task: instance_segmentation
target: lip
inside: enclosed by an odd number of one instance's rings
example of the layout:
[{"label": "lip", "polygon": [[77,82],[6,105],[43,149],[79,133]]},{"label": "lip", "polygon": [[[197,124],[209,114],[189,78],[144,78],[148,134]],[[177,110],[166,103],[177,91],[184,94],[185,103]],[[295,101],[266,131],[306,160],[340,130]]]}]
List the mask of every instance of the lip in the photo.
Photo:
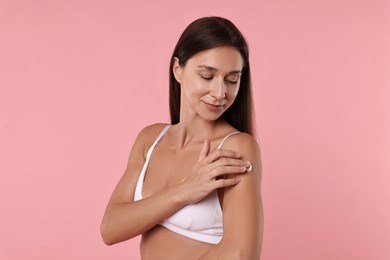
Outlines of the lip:
[{"label": "lip", "polygon": [[212,104],[205,102],[204,101],[205,106],[210,110],[214,112],[218,112],[222,110],[224,106],[225,105],[216,104]]}]

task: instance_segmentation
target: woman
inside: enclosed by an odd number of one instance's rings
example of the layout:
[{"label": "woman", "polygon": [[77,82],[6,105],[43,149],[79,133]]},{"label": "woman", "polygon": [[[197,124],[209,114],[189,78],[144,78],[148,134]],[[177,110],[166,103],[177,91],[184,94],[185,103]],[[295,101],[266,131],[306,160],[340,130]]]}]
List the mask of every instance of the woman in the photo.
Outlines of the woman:
[{"label": "woman", "polygon": [[252,104],[249,60],[247,43],[239,31],[229,20],[218,17],[205,17],[192,22],[184,31],[175,48],[170,62],[170,101],[171,125],[157,124],[146,127],[139,134],[130,153],[127,169],[115,189],[109,202],[101,224],[101,232],[104,242],[109,245],[124,241],[142,234],[140,249],[142,259],[259,259],[261,250],[263,218],[260,188],[261,172],[261,164],[259,147],[252,136]]}]

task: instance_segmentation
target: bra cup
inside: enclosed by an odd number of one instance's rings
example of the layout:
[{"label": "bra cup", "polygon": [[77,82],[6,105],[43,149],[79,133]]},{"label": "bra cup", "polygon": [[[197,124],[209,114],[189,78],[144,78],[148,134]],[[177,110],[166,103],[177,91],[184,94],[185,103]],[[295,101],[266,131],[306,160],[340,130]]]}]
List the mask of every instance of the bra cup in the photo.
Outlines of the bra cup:
[{"label": "bra cup", "polygon": [[163,221],[162,226],[166,222],[179,228],[192,231],[213,235],[222,235],[222,212],[219,200],[217,191],[214,191],[202,200],[195,204],[191,204],[187,205],[179,210],[171,216]]}]

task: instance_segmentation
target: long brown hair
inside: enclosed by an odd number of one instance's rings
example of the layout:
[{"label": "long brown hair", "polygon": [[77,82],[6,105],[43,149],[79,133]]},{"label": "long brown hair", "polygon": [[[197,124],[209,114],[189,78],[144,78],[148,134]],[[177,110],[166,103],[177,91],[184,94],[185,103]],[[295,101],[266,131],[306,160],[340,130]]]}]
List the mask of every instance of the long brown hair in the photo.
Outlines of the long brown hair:
[{"label": "long brown hair", "polygon": [[170,108],[171,124],[179,123],[180,119],[180,84],[176,81],[173,72],[174,57],[178,58],[180,66],[185,66],[186,62],[194,55],[202,51],[217,47],[224,46],[232,47],[238,50],[242,56],[244,61],[244,65],[242,71],[239,91],[235,100],[228,110],[221,117],[238,130],[252,135],[254,134],[253,123],[253,106],[251,86],[249,55],[248,47],[245,39],[241,33],[231,21],[221,17],[203,17],[192,22],[183,32],[177,43],[171,58],[169,70],[169,104]]}]

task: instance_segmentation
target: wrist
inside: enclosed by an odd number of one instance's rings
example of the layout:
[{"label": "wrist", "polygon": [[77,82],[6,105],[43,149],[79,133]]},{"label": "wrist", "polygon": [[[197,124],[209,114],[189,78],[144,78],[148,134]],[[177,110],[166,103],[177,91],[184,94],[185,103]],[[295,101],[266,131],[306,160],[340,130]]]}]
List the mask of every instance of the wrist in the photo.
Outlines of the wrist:
[{"label": "wrist", "polygon": [[183,193],[181,189],[180,185],[175,185],[169,189],[172,194],[171,198],[176,207],[182,208],[183,207],[188,204],[187,200],[184,198]]}]

